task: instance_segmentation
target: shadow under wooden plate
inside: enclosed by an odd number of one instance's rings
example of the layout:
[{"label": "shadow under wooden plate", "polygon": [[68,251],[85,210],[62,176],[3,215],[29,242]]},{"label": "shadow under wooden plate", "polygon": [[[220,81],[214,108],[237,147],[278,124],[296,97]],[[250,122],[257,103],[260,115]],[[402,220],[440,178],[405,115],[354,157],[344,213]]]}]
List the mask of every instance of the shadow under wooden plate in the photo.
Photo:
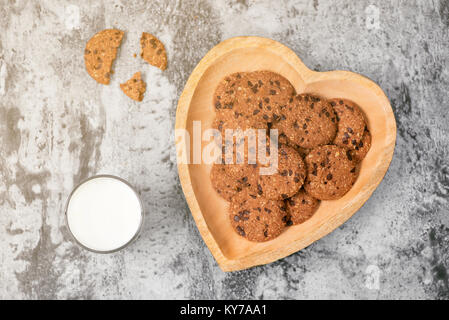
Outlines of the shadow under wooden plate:
[{"label": "shadow under wooden plate", "polygon": [[[380,87],[370,80],[360,75],[345,71],[315,72],[307,68],[292,50],[277,42],[269,39],[257,37],[239,37],[226,40],[210,50],[193,71],[187,82],[179,101],[176,116],[176,129],[186,129],[193,136],[193,120],[201,121],[202,131],[210,128],[215,115],[212,102],[214,90],[221,79],[230,74],[236,72],[267,70],[279,73],[290,81],[298,93],[314,93],[327,98],[337,97],[350,99],[358,104],[364,111],[372,138],[372,146],[362,163],[359,176],[353,188],[342,198],[334,201],[323,201],[312,218],[300,225],[290,227],[274,240],[262,243],[251,242],[239,236],[232,230],[227,213],[228,203],[217,195],[212,187],[209,177],[211,165],[203,164],[185,164],[178,160],[178,171],[184,193],[194,219],[203,238],[222,270],[227,271],[239,270],[262,264],[269,263],[298,251],[326,235],[349,219],[366,201],[384,177],[393,156],[396,136],[396,123],[389,101]],[[185,146],[186,141],[177,141],[178,156]]]}]

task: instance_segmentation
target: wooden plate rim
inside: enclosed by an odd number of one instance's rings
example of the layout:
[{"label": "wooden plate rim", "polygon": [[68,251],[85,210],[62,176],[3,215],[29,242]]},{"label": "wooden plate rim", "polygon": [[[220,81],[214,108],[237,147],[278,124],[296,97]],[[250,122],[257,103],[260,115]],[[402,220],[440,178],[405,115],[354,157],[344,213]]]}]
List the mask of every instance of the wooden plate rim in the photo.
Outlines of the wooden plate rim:
[{"label": "wooden plate rim", "polygon": [[[302,77],[306,85],[321,80],[352,80],[368,88],[376,95],[385,99],[388,103],[384,105],[384,112],[388,115],[389,122],[386,127],[390,138],[385,147],[385,151],[373,179],[369,187],[359,199],[359,205],[353,207],[351,211],[345,215],[343,222],[333,226],[331,230],[327,228],[318,228],[308,244],[292,242],[284,247],[273,251],[250,255],[238,260],[229,260],[223,253],[211,233],[203,216],[193,189],[188,164],[181,163],[178,158],[178,174],[184,194],[194,220],[203,239],[216,260],[223,271],[234,271],[272,262],[287,256],[304,248],[331,232],[346,221],[362,206],[381,182],[387,171],[393,157],[396,138],[396,121],[389,101],[382,89],[373,81],[359,74],[341,70],[322,72],[318,72],[308,69],[297,55],[288,47],[272,39],[250,36],[244,36],[226,39],[214,47],[202,58],[189,77],[177,105],[175,129],[186,129],[189,107],[196,88],[204,73],[222,56],[234,50],[251,47],[269,50],[283,57]],[[178,156],[183,146],[177,142],[176,147]]]}]

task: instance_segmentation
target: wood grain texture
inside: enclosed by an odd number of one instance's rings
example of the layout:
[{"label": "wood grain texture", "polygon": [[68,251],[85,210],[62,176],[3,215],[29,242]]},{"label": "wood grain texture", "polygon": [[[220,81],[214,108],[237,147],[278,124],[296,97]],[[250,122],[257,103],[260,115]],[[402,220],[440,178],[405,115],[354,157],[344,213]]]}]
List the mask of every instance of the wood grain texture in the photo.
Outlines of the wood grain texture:
[{"label": "wood grain texture", "polygon": [[[388,99],[380,87],[372,81],[358,74],[346,71],[315,72],[307,68],[292,50],[278,42],[260,37],[237,37],[223,41],[208,52],[191,74],[179,99],[176,117],[176,129],[187,129],[192,137],[192,121],[202,121],[202,131],[209,129],[215,115],[212,100],[214,90],[219,81],[228,74],[239,71],[269,70],[280,74],[288,79],[299,93],[303,92],[314,93],[327,98],[339,97],[349,99],[359,104],[366,116],[368,127],[372,135],[372,146],[361,166],[360,174],[353,188],[343,198],[333,201],[323,201],[314,216],[303,224],[291,227],[276,239],[263,243],[252,243],[240,237],[232,231],[226,211],[227,203],[216,194],[209,181],[210,164],[186,164],[178,160],[178,173],[186,199],[202,237],[223,271],[234,271],[272,262],[300,250],[326,235],[349,219],[366,201],[382,180],[390,164],[394,151],[396,136],[396,122]],[[177,141],[178,158],[184,149],[186,141]]]}]

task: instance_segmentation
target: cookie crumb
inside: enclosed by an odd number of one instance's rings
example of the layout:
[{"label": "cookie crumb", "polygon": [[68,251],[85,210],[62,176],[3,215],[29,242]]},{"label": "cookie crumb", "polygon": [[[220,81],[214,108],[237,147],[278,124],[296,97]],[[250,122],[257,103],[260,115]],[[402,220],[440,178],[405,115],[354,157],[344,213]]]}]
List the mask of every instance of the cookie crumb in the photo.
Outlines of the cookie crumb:
[{"label": "cookie crumb", "polygon": [[141,72],[137,72],[128,81],[120,85],[121,90],[129,97],[134,100],[139,102],[143,100],[144,94],[146,90],[146,84],[141,78]]}]

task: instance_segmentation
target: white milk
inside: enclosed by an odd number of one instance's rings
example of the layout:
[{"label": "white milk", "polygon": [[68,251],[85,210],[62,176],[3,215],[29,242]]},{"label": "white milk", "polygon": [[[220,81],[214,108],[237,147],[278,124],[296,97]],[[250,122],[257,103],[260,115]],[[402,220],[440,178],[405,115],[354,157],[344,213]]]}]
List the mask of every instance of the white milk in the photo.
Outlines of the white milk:
[{"label": "white milk", "polygon": [[115,250],[127,244],[136,234],[140,228],[143,216],[141,204],[137,195],[132,188],[125,183],[113,177],[99,176],[83,183],[74,191],[68,203],[66,213],[68,226],[72,234],[81,244],[90,249],[103,252]]}]

